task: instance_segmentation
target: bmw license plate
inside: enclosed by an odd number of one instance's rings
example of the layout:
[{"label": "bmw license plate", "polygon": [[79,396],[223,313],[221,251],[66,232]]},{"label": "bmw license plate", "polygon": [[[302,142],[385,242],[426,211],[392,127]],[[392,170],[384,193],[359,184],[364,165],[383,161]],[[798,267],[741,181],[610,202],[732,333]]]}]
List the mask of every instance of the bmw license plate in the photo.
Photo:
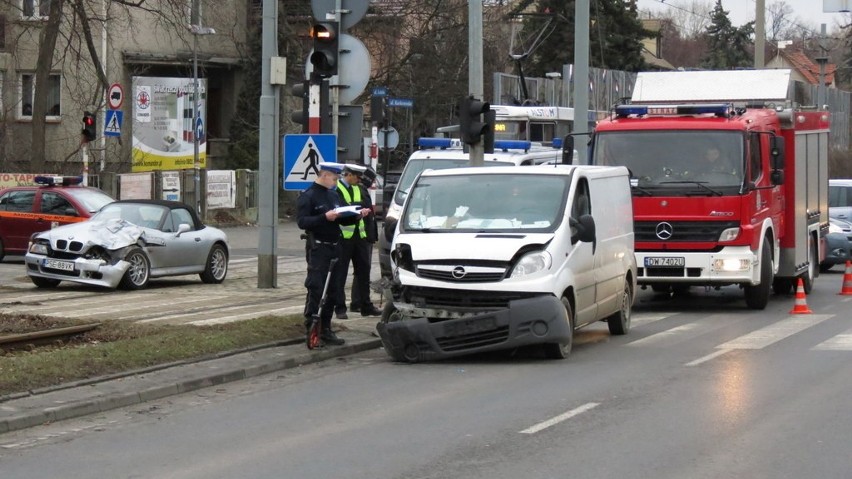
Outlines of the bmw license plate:
[{"label": "bmw license plate", "polygon": [[644,267],[685,267],[685,257],[644,257]]},{"label": "bmw license plate", "polygon": [[444,334],[448,336],[455,336],[478,333],[491,330],[496,327],[496,320],[492,317],[486,317],[482,318],[479,318],[449,322],[444,325]]},{"label": "bmw license plate", "polygon": [[74,271],[74,263],[69,261],[64,261],[53,259],[43,259],[43,267],[47,268],[60,270],[65,271]]}]

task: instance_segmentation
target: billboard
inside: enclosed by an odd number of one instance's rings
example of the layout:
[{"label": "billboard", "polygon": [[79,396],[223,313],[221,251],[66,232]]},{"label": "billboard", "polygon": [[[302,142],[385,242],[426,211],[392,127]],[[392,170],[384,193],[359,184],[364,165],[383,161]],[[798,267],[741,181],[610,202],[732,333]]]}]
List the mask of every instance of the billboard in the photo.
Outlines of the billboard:
[{"label": "billboard", "polygon": [[[132,77],[131,99],[132,103],[132,129],[133,133],[132,154],[132,172],[139,172],[162,170],[176,170],[194,168],[194,143],[197,136],[199,147],[199,167],[206,168],[206,114],[207,84],[205,79],[199,79],[199,94],[196,102],[194,94],[193,78],[151,77]],[[194,124],[194,110],[197,106],[198,112],[198,122]]]}]

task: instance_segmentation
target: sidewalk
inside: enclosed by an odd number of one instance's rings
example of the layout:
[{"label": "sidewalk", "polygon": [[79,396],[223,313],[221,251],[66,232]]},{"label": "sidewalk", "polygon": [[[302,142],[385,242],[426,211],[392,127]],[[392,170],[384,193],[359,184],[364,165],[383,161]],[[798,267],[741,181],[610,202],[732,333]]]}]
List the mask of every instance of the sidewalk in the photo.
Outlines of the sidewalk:
[{"label": "sidewalk", "polygon": [[16,395],[9,400],[0,403],[0,434],[58,421],[102,412],[229,382],[248,378],[380,347],[381,341],[373,333],[379,317],[360,317],[353,314],[357,319],[335,322],[335,329],[346,328],[337,334],[347,342],[342,346],[331,346],[311,351],[307,349],[303,339],[282,342],[205,360],[174,363],[104,378],[91,379]]}]

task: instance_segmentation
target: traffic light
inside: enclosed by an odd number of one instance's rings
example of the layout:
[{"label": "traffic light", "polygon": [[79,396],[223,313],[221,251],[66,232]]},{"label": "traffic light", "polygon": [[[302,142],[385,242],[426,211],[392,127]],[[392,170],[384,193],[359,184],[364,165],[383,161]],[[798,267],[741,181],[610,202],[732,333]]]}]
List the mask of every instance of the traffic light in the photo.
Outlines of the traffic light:
[{"label": "traffic light", "polygon": [[471,96],[462,99],[459,104],[458,111],[460,122],[460,131],[463,142],[469,144],[478,144],[481,140],[483,134],[488,130],[488,124],[482,121],[482,114],[487,112],[491,109],[489,103],[474,98]]},{"label": "traffic light", "polygon": [[494,153],[495,130],[496,118],[496,111],[489,109],[484,114],[484,119],[486,124],[486,128],[483,139],[484,145],[484,153],[489,154]]},{"label": "traffic light", "polygon": [[82,120],[83,124],[82,133],[83,138],[85,142],[90,142],[95,140],[97,135],[96,131],[97,129],[97,122],[96,115],[88,111],[85,111]]},{"label": "traffic light", "polygon": [[293,85],[291,89],[291,94],[296,97],[300,97],[302,101],[301,109],[294,109],[291,113],[291,120],[295,123],[302,125],[302,133],[308,133],[309,123],[309,95],[310,81],[304,81],[304,82]]},{"label": "traffic light", "polygon": [[336,22],[323,22],[314,24],[311,29],[311,36],[313,40],[313,51],[310,56],[310,61],[313,66],[313,72],[324,79],[338,74],[339,42],[338,32],[340,25]]}]

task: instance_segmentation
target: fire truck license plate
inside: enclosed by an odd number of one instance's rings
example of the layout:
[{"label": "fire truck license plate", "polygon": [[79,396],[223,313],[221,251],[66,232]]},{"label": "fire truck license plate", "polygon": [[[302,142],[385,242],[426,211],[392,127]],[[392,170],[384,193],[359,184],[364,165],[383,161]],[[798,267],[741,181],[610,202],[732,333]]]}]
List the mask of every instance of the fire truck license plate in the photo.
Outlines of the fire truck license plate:
[{"label": "fire truck license plate", "polygon": [[685,267],[685,257],[644,257],[644,263],[645,267]]},{"label": "fire truck license plate", "polygon": [[43,266],[46,268],[61,270],[66,271],[74,271],[74,262],[56,260],[54,259],[43,259]]}]

